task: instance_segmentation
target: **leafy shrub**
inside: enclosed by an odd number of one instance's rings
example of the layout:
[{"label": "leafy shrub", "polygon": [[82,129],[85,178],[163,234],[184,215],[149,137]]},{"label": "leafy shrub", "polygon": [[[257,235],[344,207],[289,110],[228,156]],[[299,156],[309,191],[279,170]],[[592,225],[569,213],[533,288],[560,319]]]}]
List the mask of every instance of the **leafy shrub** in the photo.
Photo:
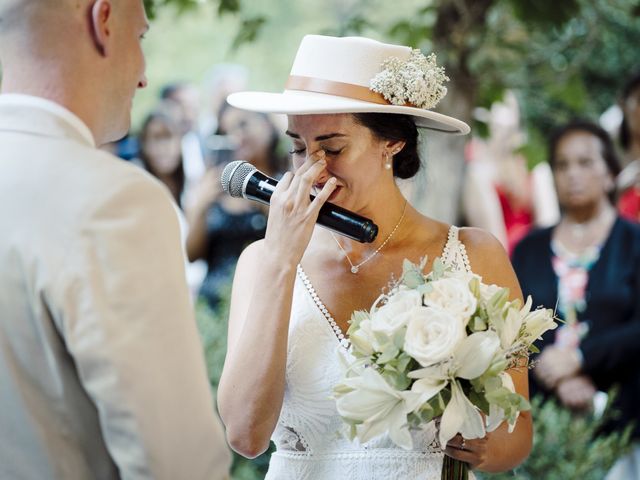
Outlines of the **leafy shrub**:
[{"label": "leafy shrub", "polygon": [[628,451],[630,440],[630,427],[624,431],[607,434],[598,434],[600,427],[613,414],[608,406],[605,414],[598,419],[593,415],[578,415],[560,406],[552,399],[543,402],[541,398],[537,397],[532,400],[532,408],[534,423],[534,442],[532,451],[528,459],[520,466],[513,471],[497,474],[477,474],[483,480],[603,480],[615,462]]}]

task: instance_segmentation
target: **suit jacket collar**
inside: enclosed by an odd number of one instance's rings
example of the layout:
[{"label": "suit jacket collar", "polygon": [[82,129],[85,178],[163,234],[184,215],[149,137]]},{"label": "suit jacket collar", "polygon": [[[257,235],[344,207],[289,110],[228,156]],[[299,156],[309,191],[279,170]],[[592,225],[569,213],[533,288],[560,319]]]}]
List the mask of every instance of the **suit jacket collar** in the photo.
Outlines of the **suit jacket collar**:
[{"label": "suit jacket collar", "polygon": [[62,106],[49,100],[34,96],[14,94],[2,94],[0,98],[0,131],[22,132],[41,136],[67,138],[84,144],[91,147],[95,147],[95,141],[91,132],[85,123],[77,116]]}]

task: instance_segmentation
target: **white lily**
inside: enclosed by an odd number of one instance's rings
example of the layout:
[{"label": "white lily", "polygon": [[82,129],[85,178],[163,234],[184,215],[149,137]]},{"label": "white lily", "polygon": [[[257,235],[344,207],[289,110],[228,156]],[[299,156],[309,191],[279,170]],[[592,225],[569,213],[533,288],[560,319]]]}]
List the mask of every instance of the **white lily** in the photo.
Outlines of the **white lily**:
[{"label": "white lily", "polygon": [[467,439],[482,438],[485,436],[485,429],[482,417],[477,407],[475,407],[465,395],[460,384],[456,381],[452,381],[451,386],[452,396],[443,413],[440,425],[439,441],[442,448],[446,446],[447,442],[459,432]]},{"label": "white lily", "polygon": [[350,343],[360,352],[365,355],[372,355],[374,351],[380,349],[371,328],[371,321],[367,319],[360,322],[357,329],[350,334]]},{"label": "white lily", "polygon": [[501,347],[506,350],[512,346],[516,340],[520,331],[523,321],[523,316],[519,310],[518,310],[512,308],[508,310],[506,318],[499,333]]},{"label": "white lily", "polygon": [[454,353],[454,360],[455,370],[452,376],[471,380],[480,377],[490,366],[500,346],[500,340],[494,331],[488,330],[487,331],[474,333],[463,339],[457,347]]},{"label": "white lily", "polygon": [[415,370],[408,373],[409,378],[417,379],[413,384],[411,390],[422,395],[421,403],[425,403],[435,396],[444,388],[448,385],[449,381],[448,369],[450,364],[444,363]]},{"label": "white lily", "polygon": [[[552,313],[551,309],[538,309],[528,312],[523,320],[525,331],[522,340],[528,344],[530,344],[541,337],[546,331],[555,329],[557,326]],[[529,298],[525,307],[530,304],[530,298]]]},{"label": "white lily", "polygon": [[353,389],[348,393],[338,395],[336,402],[337,410],[341,416],[361,423],[356,426],[357,435],[361,442],[365,442],[387,431],[392,440],[402,448],[411,449],[413,445],[407,422],[407,414],[421,406],[423,395],[409,391],[399,391],[392,388],[374,368],[367,368],[357,377],[348,378],[343,381],[343,386]]}]

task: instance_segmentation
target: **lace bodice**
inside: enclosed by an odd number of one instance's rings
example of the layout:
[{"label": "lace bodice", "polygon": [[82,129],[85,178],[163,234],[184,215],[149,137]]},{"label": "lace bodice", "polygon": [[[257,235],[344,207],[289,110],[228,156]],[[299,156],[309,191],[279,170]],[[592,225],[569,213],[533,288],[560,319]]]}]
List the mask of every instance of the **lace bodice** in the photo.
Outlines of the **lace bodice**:
[{"label": "lace bodice", "polygon": [[[280,417],[272,438],[277,448],[271,459],[267,480],[296,479],[331,480],[348,479],[353,480],[402,479],[439,480],[443,455],[437,443],[435,426],[432,422],[419,431],[413,431],[414,450],[406,451],[396,446],[387,435],[380,436],[364,444],[350,441],[343,433],[345,427],[337,412],[334,401],[331,397],[332,388],[340,381],[342,373],[339,355],[350,357],[348,342],[317,294],[302,268],[298,266],[298,273],[294,289],[289,334],[289,341],[286,371],[286,388]],[[455,269],[469,271],[469,263],[464,246],[459,240],[457,227],[451,227],[442,258],[444,263]]]}]

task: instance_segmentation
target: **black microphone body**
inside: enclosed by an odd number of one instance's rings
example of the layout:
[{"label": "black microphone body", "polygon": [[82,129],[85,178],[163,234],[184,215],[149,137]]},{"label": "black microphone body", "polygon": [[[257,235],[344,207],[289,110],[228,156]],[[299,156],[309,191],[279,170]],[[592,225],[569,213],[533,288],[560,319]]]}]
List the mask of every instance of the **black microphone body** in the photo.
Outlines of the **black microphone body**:
[{"label": "black microphone body", "polygon": [[[265,204],[269,205],[271,197],[278,183],[275,179],[268,176],[253,167],[247,168],[248,162],[236,161],[230,163],[226,166],[222,175],[222,182],[224,190],[232,196],[239,196]],[[333,204],[326,202],[320,209],[317,221],[318,224],[335,232],[363,243],[371,243],[377,237],[378,227],[372,220]]]}]

